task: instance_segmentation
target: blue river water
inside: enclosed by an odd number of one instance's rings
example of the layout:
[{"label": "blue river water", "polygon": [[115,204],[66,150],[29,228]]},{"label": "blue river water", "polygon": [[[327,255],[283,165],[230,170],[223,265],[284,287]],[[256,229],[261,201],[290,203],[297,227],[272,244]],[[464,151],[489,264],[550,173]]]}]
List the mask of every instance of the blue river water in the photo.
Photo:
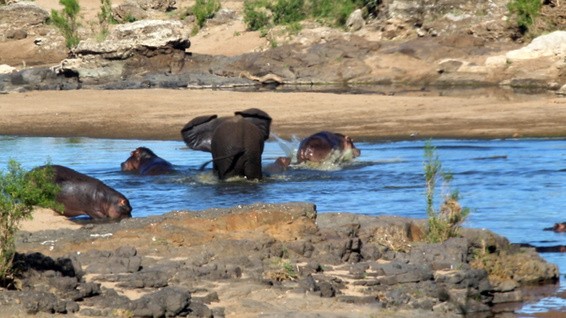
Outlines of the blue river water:
[{"label": "blue river water", "polygon": [[[210,165],[203,171],[199,171],[200,165],[211,158],[209,153],[189,150],[182,141],[126,140],[79,138],[48,138],[0,136],[0,169],[4,169],[9,159],[14,159],[28,169],[47,163],[64,165],[99,179],[128,197],[133,208],[133,217],[156,215],[175,210],[201,210],[213,207],[229,207],[259,202],[274,203],[303,201],[315,203],[319,212],[351,212],[372,215],[395,215],[418,218],[426,218],[425,185],[423,167],[425,142],[421,140],[371,143],[356,143],[362,154],[353,163],[343,167],[329,167],[323,170],[298,168],[267,177],[262,182],[217,182],[212,173]],[[559,222],[566,222],[566,139],[509,139],[505,140],[432,140],[433,145],[444,169],[453,175],[449,190],[459,190],[462,205],[471,208],[471,213],[463,226],[488,229],[508,238],[511,242],[538,245],[566,245],[566,234],[542,230]],[[176,166],[178,174],[162,176],[139,176],[120,172],[120,163],[127,159],[131,151],[140,146],[147,147]],[[566,300],[558,297],[546,297],[537,303],[525,305],[519,312],[523,317],[550,310],[566,312]],[[556,295],[565,293],[566,253],[545,253],[542,257],[560,266],[561,282]],[[265,165],[286,154],[280,142],[268,141],[264,152],[263,161]],[[291,142],[285,145],[293,147],[297,144]]]}]

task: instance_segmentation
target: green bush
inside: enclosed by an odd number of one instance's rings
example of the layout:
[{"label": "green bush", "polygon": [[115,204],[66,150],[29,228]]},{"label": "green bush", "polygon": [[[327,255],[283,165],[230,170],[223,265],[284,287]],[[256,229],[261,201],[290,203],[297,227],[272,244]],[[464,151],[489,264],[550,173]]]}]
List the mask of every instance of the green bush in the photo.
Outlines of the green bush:
[{"label": "green bush", "polygon": [[312,18],[325,23],[338,26],[344,26],[351,13],[358,8],[364,8],[366,14],[372,14],[377,15],[377,9],[382,0],[244,0],[244,20],[249,30],[258,30],[275,25],[286,25],[299,22],[307,18]]},{"label": "green bush", "polygon": [[364,6],[361,4],[354,0],[339,0],[335,1],[329,0],[311,0],[311,13],[312,17],[321,21],[326,22],[332,25],[340,26],[344,26],[350,14],[357,8]]},{"label": "green bush", "polygon": [[202,28],[207,19],[213,18],[215,14],[221,7],[220,0],[196,0],[195,5],[191,9],[192,14],[194,15],[198,26],[198,28]]},{"label": "green bush", "polygon": [[101,0],[101,4],[100,11],[98,14],[99,23],[105,28],[110,24],[117,24],[118,22],[112,15],[112,4],[111,0]]},{"label": "green bush", "polygon": [[111,0],[101,0],[101,4],[100,11],[98,14],[98,18],[100,27],[100,32],[97,36],[97,40],[101,41],[105,40],[109,33],[109,29],[108,26],[112,24],[118,24],[118,21],[113,17],[111,8],[112,6]]},{"label": "green bush", "polygon": [[51,21],[62,33],[65,38],[67,48],[73,48],[78,44],[80,40],[78,34],[78,27],[79,25],[77,20],[80,7],[77,0],[59,0],[59,3],[64,6],[63,10],[58,11],[53,9],[51,11]]},{"label": "green bush", "polygon": [[62,206],[54,200],[59,192],[59,188],[53,181],[53,170],[48,168],[34,170],[27,172],[15,161],[11,160],[8,164],[6,172],[0,170],[0,280],[4,280],[10,273],[12,259],[15,253],[15,237],[20,221],[27,218],[31,218],[31,214],[34,205],[52,208],[56,210],[62,211]]},{"label": "green bush", "polygon": [[273,20],[275,24],[279,25],[283,24],[287,24],[299,21],[305,19],[306,15],[304,11],[304,0],[277,0],[272,9],[273,13]]},{"label": "green bush", "polygon": [[526,33],[533,24],[536,18],[539,14],[541,9],[541,5],[542,5],[540,0],[512,0],[508,3],[507,7],[510,13],[512,13],[515,17],[517,25],[521,33]]},{"label": "green bush", "polygon": [[428,223],[428,229],[426,238],[428,242],[433,243],[443,242],[449,238],[458,236],[458,232],[462,224],[469,214],[470,209],[461,207],[459,203],[459,196],[457,190],[445,196],[443,203],[438,212],[434,207],[435,194],[438,181],[442,181],[444,188],[449,188],[449,184],[452,179],[452,175],[443,171],[441,163],[430,141],[427,141],[424,148],[425,152],[425,161],[424,165],[426,185],[426,196],[427,206],[426,210]]},{"label": "green bush", "polygon": [[271,20],[272,12],[268,9],[270,6],[269,0],[244,0],[244,21],[246,24],[248,29],[252,31],[256,31],[269,26],[271,24]]}]

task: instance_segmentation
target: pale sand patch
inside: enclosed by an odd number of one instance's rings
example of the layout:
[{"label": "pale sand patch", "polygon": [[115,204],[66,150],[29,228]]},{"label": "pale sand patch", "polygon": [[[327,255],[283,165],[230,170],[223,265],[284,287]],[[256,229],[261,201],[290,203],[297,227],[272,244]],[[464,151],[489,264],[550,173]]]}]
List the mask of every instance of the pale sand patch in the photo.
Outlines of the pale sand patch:
[{"label": "pale sand patch", "polygon": [[45,230],[51,230],[68,229],[73,230],[81,228],[81,225],[69,220],[64,216],[50,209],[40,208],[35,208],[33,212],[33,218],[29,220],[23,220],[20,224],[19,228],[23,231],[31,232],[35,232]]}]

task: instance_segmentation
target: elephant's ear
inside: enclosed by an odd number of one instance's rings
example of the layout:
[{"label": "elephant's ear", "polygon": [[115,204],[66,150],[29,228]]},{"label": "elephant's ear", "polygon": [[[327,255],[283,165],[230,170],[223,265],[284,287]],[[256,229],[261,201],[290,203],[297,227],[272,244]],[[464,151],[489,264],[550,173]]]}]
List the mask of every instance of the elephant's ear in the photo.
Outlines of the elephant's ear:
[{"label": "elephant's ear", "polygon": [[190,121],[182,128],[181,133],[183,139],[187,146],[192,149],[210,152],[211,150],[211,141],[212,135],[219,123],[218,116],[216,115],[208,115],[196,117]]},{"label": "elephant's ear", "polygon": [[257,127],[261,130],[264,140],[268,140],[270,133],[270,127],[272,119],[267,113],[259,109],[255,108],[251,108],[241,111],[235,112],[235,115],[239,115],[250,121]]}]

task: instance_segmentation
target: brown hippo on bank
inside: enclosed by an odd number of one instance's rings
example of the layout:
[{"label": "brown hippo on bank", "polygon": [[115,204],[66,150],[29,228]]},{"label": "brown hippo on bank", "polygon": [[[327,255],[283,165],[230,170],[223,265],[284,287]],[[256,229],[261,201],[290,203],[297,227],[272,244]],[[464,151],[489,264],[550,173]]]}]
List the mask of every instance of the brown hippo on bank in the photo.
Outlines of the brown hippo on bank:
[{"label": "brown hippo on bank", "polygon": [[[54,178],[54,182],[60,187],[60,191],[55,200],[64,206],[63,216],[72,217],[82,215],[87,215],[94,219],[119,219],[131,217],[131,211],[132,209],[128,200],[124,195],[95,178],[88,176],[66,167],[58,165],[50,165],[49,168],[53,169]],[[46,169],[44,166],[37,169]]]},{"label": "brown hippo on bank", "polygon": [[158,156],[151,150],[145,147],[139,147],[131,152],[131,156],[125,161],[121,165],[121,171],[127,171],[136,172],[141,175],[153,175],[166,174],[174,172],[174,169],[172,164]]},{"label": "brown hippo on bank", "polygon": [[326,131],[322,131],[308,137],[301,141],[297,153],[297,163],[307,162],[324,163],[322,162],[336,163],[340,163],[349,161],[361,155],[360,149],[356,148],[351,138],[343,134]]}]

